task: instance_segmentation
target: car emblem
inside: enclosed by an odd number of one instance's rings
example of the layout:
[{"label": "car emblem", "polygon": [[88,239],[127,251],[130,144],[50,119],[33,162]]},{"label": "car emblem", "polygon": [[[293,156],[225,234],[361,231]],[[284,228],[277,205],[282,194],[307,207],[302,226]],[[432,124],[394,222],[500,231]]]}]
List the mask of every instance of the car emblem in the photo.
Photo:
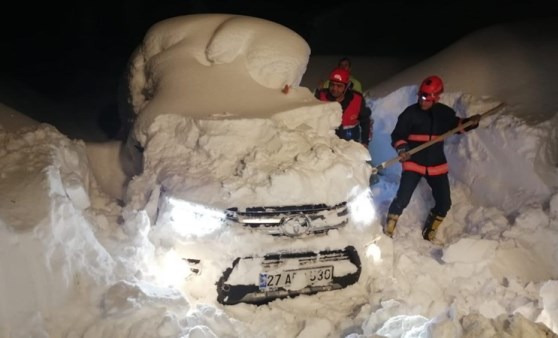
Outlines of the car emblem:
[{"label": "car emblem", "polygon": [[310,233],[311,224],[311,220],[307,216],[303,214],[296,214],[283,218],[283,219],[280,225],[284,235],[294,237],[299,236]]}]

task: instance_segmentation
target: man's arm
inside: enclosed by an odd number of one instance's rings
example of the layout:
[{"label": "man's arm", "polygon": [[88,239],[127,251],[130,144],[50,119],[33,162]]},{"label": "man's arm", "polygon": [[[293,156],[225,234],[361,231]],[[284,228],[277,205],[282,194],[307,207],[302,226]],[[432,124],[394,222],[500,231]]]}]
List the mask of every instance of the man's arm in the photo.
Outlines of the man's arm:
[{"label": "man's arm", "polygon": [[361,107],[359,117],[359,121],[361,128],[361,143],[367,147],[370,140],[370,136],[371,132],[370,128],[371,126],[370,118],[371,112],[370,108],[366,106],[365,100],[366,99],[362,98]]},{"label": "man's arm", "polygon": [[392,144],[398,155],[401,163],[402,162],[409,160],[411,156],[408,152],[410,150],[407,142],[408,136],[410,132],[410,122],[408,119],[407,108],[404,112],[399,115],[397,122],[391,134]]}]

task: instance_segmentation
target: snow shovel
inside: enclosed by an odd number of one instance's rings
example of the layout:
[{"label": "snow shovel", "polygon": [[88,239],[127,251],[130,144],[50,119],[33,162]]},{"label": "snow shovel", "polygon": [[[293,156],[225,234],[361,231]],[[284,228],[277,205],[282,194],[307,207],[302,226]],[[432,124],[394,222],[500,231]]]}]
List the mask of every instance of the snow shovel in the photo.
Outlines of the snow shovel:
[{"label": "snow shovel", "polygon": [[[422,144],[408,151],[409,154],[412,155],[430,146],[435,143],[444,141],[448,137],[473,124],[473,121],[469,121],[461,125],[448,131],[441,135],[436,138]],[[389,160],[383,162],[377,166],[373,167],[369,183],[374,184],[379,181],[377,175],[380,170],[399,162],[399,155]],[[495,113],[499,111],[504,107],[504,103],[500,103],[500,104],[482,114],[481,115],[481,120],[486,117]]]}]

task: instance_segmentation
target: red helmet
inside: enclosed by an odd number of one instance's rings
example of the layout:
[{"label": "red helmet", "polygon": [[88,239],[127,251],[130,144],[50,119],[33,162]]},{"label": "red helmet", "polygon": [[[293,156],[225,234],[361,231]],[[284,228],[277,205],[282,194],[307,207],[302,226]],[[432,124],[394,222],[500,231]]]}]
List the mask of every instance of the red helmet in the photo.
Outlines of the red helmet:
[{"label": "red helmet", "polygon": [[340,68],[335,68],[331,73],[329,77],[329,81],[334,82],[339,82],[345,84],[345,85],[349,83],[349,80],[350,74],[348,70]]},{"label": "red helmet", "polygon": [[418,95],[424,100],[435,102],[438,102],[440,94],[444,91],[443,82],[441,78],[437,76],[433,75],[434,76],[430,76],[423,80],[419,88]]}]

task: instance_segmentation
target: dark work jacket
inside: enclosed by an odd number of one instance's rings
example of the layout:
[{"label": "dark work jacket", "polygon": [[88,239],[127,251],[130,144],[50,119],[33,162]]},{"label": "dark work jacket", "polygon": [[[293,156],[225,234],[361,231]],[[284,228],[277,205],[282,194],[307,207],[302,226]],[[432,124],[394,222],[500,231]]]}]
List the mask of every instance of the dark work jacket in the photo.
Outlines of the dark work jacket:
[{"label": "dark work jacket", "polygon": [[[407,107],[399,116],[395,127],[391,134],[392,145],[396,150],[405,147],[408,151],[443,134],[448,131],[455,128],[469,120],[468,118],[463,119],[456,116],[456,112],[450,107],[438,102],[433,105],[431,109],[427,110],[422,110],[417,102]],[[434,176],[448,173],[448,167],[446,158],[444,152],[444,142],[437,142],[422,150],[412,155],[410,160],[402,163],[403,170],[417,172],[423,175],[427,175]],[[473,125],[457,132],[462,133],[474,129],[479,125]]]},{"label": "dark work jacket", "polygon": [[[370,108],[367,107],[364,97],[359,93],[348,89],[345,94],[342,102],[340,102],[343,112],[340,128],[349,126],[360,125],[361,131],[361,138],[360,142],[364,144],[368,144],[370,137],[370,128],[371,124],[370,117],[371,113]],[[328,88],[317,90],[315,96],[322,101],[336,101],[334,97],[330,94]]]}]

